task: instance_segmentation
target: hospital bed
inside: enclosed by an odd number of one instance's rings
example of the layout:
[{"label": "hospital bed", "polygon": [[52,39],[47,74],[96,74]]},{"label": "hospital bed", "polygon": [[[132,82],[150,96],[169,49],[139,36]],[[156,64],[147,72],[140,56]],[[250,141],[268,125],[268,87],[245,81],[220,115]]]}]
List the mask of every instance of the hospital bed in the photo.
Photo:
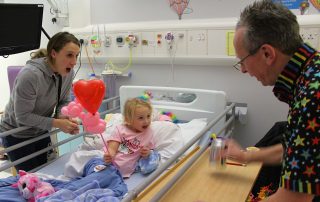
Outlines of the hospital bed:
[{"label": "hospital bed", "polygon": [[[167,122],[158,122],[159,135],[157,145],[160,154],[164,156],[164,160],[156,170],[146,177],[139,173],[133,174],[130,178],[125,180],[128,187],[128,193],[124,196],[123,201],[131,201],[140,196],[143,191],[150,187],[150,184],[155,182],[177,165],[182,162],[187,162],[191,165],[197,159],[206,151],[210,142],[210,137],[213,132],[219,136],[223,136],[227,137],[232,136],[236,114],[236,107],[234,102],[227,105],[226,93],[220,91],[167,87],[145,86],[121,86],[119,93],[119,97],[112,98],[102,101],[110,103],[113,108],[101,113],[104,117],[105,114],[116,114],[121,111],[125,101],[129,98],[137,97],[146,92],[152,95],[151,101],[153,108],[156,112],[170,112],[176,116],[179,121],[177,124],[182,133],[178,133],[174,127],[172,135]],[[4,165],[0,165],[0,171],[2,171],[39,154],[47,151],[79,137],[83,136],[85,140],[84,144],[92,146],[92,144],[101,145],[101,139],[97,136],[93,136],[84,132],[57,143],[32,155]],[[65,165],[69,160],[71,156],[78,151],[74,151],[64,155],[32,171],[33,172],[44,174],[56,178],[64,174],[64,168],[60,165]],[[23,127],[0,134],[0,138],[13,132],[20,131],[27,128]],[[106,135],[112,131],[112,127],[117,123],[114,119],[113,125],[107,122]],[[30,143],[28,142],[5,149],[2,153],[10,151],[20,146]],[[60,130],[55,130],[41,137],[43,138],[58,132]],[[173,134],[180,134],[180,139]],[[166,192],[168,188],[163,191],[161,192]],[[38,136],[37,140],[42,138]],[[174,182],[168,182],[170,185]],[[184,172],[187,168],[183,168]]]}]

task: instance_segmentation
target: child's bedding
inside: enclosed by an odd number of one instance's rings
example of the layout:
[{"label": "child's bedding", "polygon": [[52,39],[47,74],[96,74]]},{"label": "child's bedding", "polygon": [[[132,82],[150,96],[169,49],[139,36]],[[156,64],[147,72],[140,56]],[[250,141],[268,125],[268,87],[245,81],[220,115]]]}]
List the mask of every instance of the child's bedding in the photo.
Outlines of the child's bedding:
[{"label": "child's bedding", "polygon": [[[38,199],[37,201],[106,201],[119,201],[124,194],[127,193],[127,186],[124,182],[118,170],[114,166],[110,166],[106,169],[96,172],[94,168],[98,165],[105,163],[99,158],[91,158],[85,165],[83,171],[83,175],[74,179],[68,181],[64,181],[53,179],[44,180],[49,183],[54,187],[56,192],[49,196]],[[0,201],[26,201],[19,192],[19,189],[10,186],[18,181],[19,177],[8,177],[10,178],[0,179]],[[91,194],[96,193],[93,195]]]},{"label": "child's bedding", "polygon": [[[151,127],[154,131],[155,135],[156,149],[160,154],[162,158],[162,162],[166,161],[169,158],[180,149],[188,142],[197,134],[207,125],[207,118],[200,118],[198,119],[194,119],[188,122],[175,124],[171,122],[167,121],[154,121],[151,123]],[[109,136],[117,125],[122,123],[122,114],[108,114],[105,119],[107,123],[106,131],[103,133],[104,137]],[[95,136],[93,140],[87,141],[87,145],[82,145],[82,147],[86,147],[88,151],[94,149],[102,150],[104,145],[100,136]],[[153,119],[157,120],[156,114]],[[191,151],[194,148],[190,148]]]},{"label": "child's bedding", "polygon": [[[120,182],[115,178],[111,179],[107,177],[113,173],[107,173],[109,169],[105,169],[103,172],[91,173],[88,176],[88,165],[93,171],[92,160],[103,162],[102,157],[104,153],[102,149],[104,145],[100,136],[96,135],[93,139],[89,138],[86,142],[80,145],[77,151],[64,155],[51,164],[39,170],[36,175],[49,182],[53,183],[54,187],[62,190],[51,196],[51,201],[57,201],[61,200],[66,201],[70,200],[75,201],[86,201],[81,199],[91,197],[94,192],[100,193],[93,196],[107,199],[104,197],[115,197],[115,201],[125,193],[122,192],[135,188],[146,177],[140,173],[136,173],[129,178],[124,180],[124,183],[115,188],[113,183],[109,184],[105,184],[105,182]],[[163,163],[173,155],[206,126],[206,119],[195,119],[187,123],[176,124],[166,121],[156,121],[152,122],[151,126],[155,133],[156,149],[161,156],[161,162]],[[0,180],[0,201],[9,195],[13,197],[12,201],[23,201],[23,198],[17,189],[9,186],[8,180],[14,182],[18,178],[12,177],[13,178]],[[120,114],[114,114],[111,122],[109,118],[107,129],[103,135],[106,137],[111,134],[114,127],[118,124],[122,123]],[[78,197],[80,191],[85,194]],[[109,196],[108,193],[116,193]],[[102,187],[101,185],[99,180],[102,180]],[[98,182],[93,181],[98,178]],[[98,198],[92,201],[98,201]],[[86,187],[82,186],[88,184]]]},{"label": "child's bedding", "polygon": [[[156,145],[156,149],[159,153],[161,157],[161,162],[164,162],[172,156],[180,149],[193,137],[203,129],[207,125],[206,119],[195,119],[187,123],[174,124],[174,123],[166,121],[156,121],[152,122],[151,126],[154,131]],[[80,176],[82,175],[83,168],[85,163],[90,159],[94,157],[102,157],[104,152],[103,151],[103,147],[104,145],[100,136],[101,135],[97,135],[92,138],[88,138],[86,142],[79,146],[79,149],[71,154],[62,157],[61,161],[64,166],[65,167],[63,171],[60,168],[60,173],[56,171],[57,169],[55,163],[37,171],[40,173],[46,173],[65,180]],[[103,136],[106,137],[110,135],[116,125],[122,123],[122,118],[121,114],[114,114],[107,122],[107,128]]]},{"label": "child's bedding", "polygon": [[[149,92],[155,97],[151,101],[155,110],[160,110],[169,111],[176,115],[178,120],[192,120],[186,123],[176,124],[165,121],[154,121],[151,126],[154,128],[156,136],[156,148],[162,157],[161,162],[173,162],[166,160],[180,152],[179,150],[188,142],[207,126],[207,119],[198,119],[204,116],[210,120],[214,118],[226,108],[226,97],[225,92],[196,89],[189,89],[162,87],[122,86],[120,89],[120,106],[122,106],[124,101],[130,97],[135,97],[141,95],[141,92]],[[103,197],[105,193],[110,193],[110,190],[103,191],[99,191],[85,192],[89,188],[96,188],[97,186],[93,178],[86,177],[86,165],[93,159],[97,159],[101,161],[103,153],[102,149],[104,145],[99,135],[95,135],[93,139],[88,139],[88,141],[80,146],[76,152],[69,153],[62,156],[52,163],[37,171],[36,175],[47,179],[52,182],[59,182],[65,185],[69,183],[74,186],[72,190],[64,189],[61,194],[71,196],[71,198],[58,198],[62,195],[55,196],[49,200],[55,201],[59,200],[68,201],[85,201],[86,197],[93,194],[96,196]],[[8,194],[13,194],[9,196],[14,201],[23,201],[20,194],[9,186],[7,180],[17,180],[13,177],[0,180],[0,197],[0,201],[8,201]],[[140,173],[136,173],[129,178],[124,180],[124,184],[129,191],[140,186],[146,177]],[[104,136],[108,136],[116,125],[122,123],[122,114],[110,114],[106,116],[107,127]],[[209,135],[210,131],[207,131],[205,135],[195,144],[208,144]],[[187,102],[179,102],[179,98],[185,95],[193,95],[194,99]],[[74,188],[78,184],[71,179],[81,180],[79,182],[89,186],[85,186]],[[223,125],[219,123],[226,121],[222,120],[214,127],[213,131],[218,129]],[[97,174],[91,174],[88,176],[93,176],[101,180],[105,179]],[[159,113],[154,113],[154,120],[159,120]],[[87,194],[78,198],[77,193],[84,192]],[[91,201],[100,201],[99,197]],[[194,146],[185,152],[189,152]],[[112,192],[114,192],[113,188],[111,187]],[[180,160],[176,158],[174,161]],[[1,198],[2,196],[7,198]]]}]

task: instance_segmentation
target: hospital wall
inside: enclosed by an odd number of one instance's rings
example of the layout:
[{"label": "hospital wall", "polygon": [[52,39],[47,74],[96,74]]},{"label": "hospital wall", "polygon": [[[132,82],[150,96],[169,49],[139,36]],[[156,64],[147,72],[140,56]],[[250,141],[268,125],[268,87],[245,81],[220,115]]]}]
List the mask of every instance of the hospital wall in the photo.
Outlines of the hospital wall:
[{"label": "hospital wall", "polygon": [[[21,66],[25,64],[28,59],[29,61],[30,57],[30,53],[33,51],[29,51],[27,52],[10,55],[8,58],[0,57],[0,80],[1,92],[0,107],[0,111],[3,111],[9,99],[10,92],[9,88],[9,84],[7,74],[7,66],[13,66],[17,65]],[[30,4],[34,3],[35,4],[37,3],[44,4],[43,21],[42,26],[50,36],[61,30],[62,30],[63,26],[58,24],[53,24],[51,20],[53,16],[50,12],[50,6],[47,1],[31,0],[5,0],[1,2],[4,3],[26,3]],[[41,43],[40,47],[41,47],[45,48],[48,41],[48,40],[44,34],[42,32],[41,39]],[[27,30],[24,31],[27,32]]]},{"label": "hospital wall", "polygon": [[[256,79],[235,70],[232,65],[226,66],[221,66],[214,63],[203,65],[200,60],[198,65],[173,64],[173,70],[169,62],[166,64],[133,64],[129,71],[133,73],[131,78],[123,77],[117,77],[117,86],[126,85],[149,85],[172,86],[192,88],[199,88],[225,91],[229,101],[244,103],[248,103],[248,121],[246,125],[236,124],[235,137],[245,146],[252,145],[258,141],[272,126],[277,121],[286,120],[287,106],[279,101],[273,96],[271,87],[263,87]],[[148,21],[176,20],[177,16],[169,7],[167,1],[149,0],[142,0],[137,3],[133,1],[113,0],[107,1],[97,0],[91,2],[91,24],[118,23],[130,23]],[[210,18],[237,17],[240,13],[240,8],[253,1],[233,1],[232,2],[210,0],[194,1],[190,0],[190,6],[193,10],[193,13],[181,16],[183,20]],[[95,62],[93,59],[94,67],[98,67],[102,70],[104,66],[101,61]],[[83,64],[87,71],[91,71],[88,64]],[[125,66],[126,62],[116,64],[120,66]]]},{"label": "hospital wall", "polygon": [[[269,130],[276,121],[286,120],[287,106],[276,99],[272,93],[272,87],[264,87],[254,78],[236,71],[231,65],[227,66],[213,63],[203,65],[200,60],[198,65],[174,64],[172,69],[171,63],[165,64],[153,63],[143,64],[133,64],[128,71],[132,72],[132,77],[117,77],[117,87],[124,85],[148,85],[171,86],[222,90],[227,93],[228,101],[240,102],[248,104],[248,121],[246,125],[236,124],[235,137],[245,146],[253,145]],[[169,8],[168,1],[150,0],[141,0],[137,1],[127,0],[91,0],[89,6],[84,9],[78,9],[84,4],[84,0],[69,0],[70,5],[79,4],[75,6],[69,6],[70,16],[70,23],[79,27],[91,24],[118,23],[131,23],[143,21],[173,20],[177,20],[177,15]],[[238,17],[242,8],[249,3],[254,2],[249,0],[239,1],[205,0],[191,0],[189,6],[193,9],[192,13],[182,16],[182,20],[210,18]],[[0,58],[0,80],[3,98],[0,101],[0,110],[3,109],[5,104],[9,98],[9,90],[6,71],[7,65],[23,65],[29,57],[29,52],[13,55],[6,59]],[[63,26],[56,24],[52,24],[51,20],[52,16],[49,11],[49,4],[45,1],[26,0],[24,1],[3,1],[6,3],[18,3],[22,2],[33,3],[41,3],[45,4],[43,26],[51,36],[56,32],[62,30]],[[78,78],[84,78],[90,71],[88,63],[83,63]],[[101,61],[97,62],[92,62],[97,73],[102,72],[104,65]],[[42,33],[42,47],[45,47],[47,40]],[[119,64],[120,67],[126,63]]]}]

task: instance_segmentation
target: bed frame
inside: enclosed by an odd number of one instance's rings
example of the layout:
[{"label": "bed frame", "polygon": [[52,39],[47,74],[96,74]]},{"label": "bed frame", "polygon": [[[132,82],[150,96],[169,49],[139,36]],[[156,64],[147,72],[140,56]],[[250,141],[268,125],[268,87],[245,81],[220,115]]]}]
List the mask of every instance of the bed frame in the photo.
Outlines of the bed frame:
[{"label": "bed frame", "polygon": [[[132,201],[144,190],[180,158],[181,158],[190,147],[202,139],[202,144],[197,147],[197,153],[193,158],[193,162],[206,150],[209,144],[209,134],[214,133],[220,136],[231,136],[233,132],[235,117],[235,102],[227,106],[226,94],[221,91],[217,91],[198,89],[177,88],[169,87],[141,86],[121,86],[119,93],[119,97],[111,98],[102,102],[107,103],[112,103],[113,108],[101,113],[102,116],[108,113],[116,112],[120,109],[122,112],[122,107],[126,99],[139,96],[146,92],[151,93],[152,96],[151,101],[153,108],[160,110],[169,111],[175,114],[179,120],[188,121],[197,118],[208,118],[208,125],[198,134],[197,134],[181,149],[171,158],[163,164],[155,171],[145,178],[145,180],[132,190],[127,193],[122,201]],[[80,133],[40,151],[10,163],[6,164],[0,166],[0,172],[40,154],[48,151],[63,144],[79,137],[89,135],[86,133]],[[60,130],[55,130],[53,131],[33,139],[5,149],[5,150],[0,151],[0,155],[25,145],[51,135],[56,134]],[[3,137],[13,133],[27,129],[27,126],[0,133],[0,137]],[[33,172],[53,162],[48,162],[47,164],[33,170],[31,171]]]},{"label": "bed frame", "polygon": [[132,98],[141,95],[146,92],[151,94],[151,101],[153,108],[160,110],[166,110],[174,113],[179,119],[188,121],[197,118],[206,118],[210,119],[214,118],[217,114],[221,112],[225,109],[227,101],[225,92],[221,91],[206,90],[200,89],[181,88],[167,87],[143,86],[121,86],[120,89],[120,100],[121,112],[125,102],[128,98]]},{"label": "bed frame", "polygon": [[233,132],[236,108],[234,102],[227,106],[226,95],[224,92],[220,91],[197,89],[176,88],[170,87],[138,86],[122,86],[120,89],[120,105],[123,106],[124,102],[127,98],[137,97],[146,91],[152,95],[151,103],[155,109],[162,110],[168,110],[176,114],[179,120],[180,119],[188,121],[194,118],[201,118],[206,117],[209,121],[207,125],[200,133],[195,135],[191,140],[172,157],[151,174],[140,184],[126,195],[122,201],[128,202],[134,200],[160,176],[181,157],[182,157],[189,148],[200,140],[202,140],[196,149],[196,153],[182,170],[182,171],[175,176],[173,181],[169,182],[161,191],[164,192],[171,187],[174,183],[198,158],[207,148],[209,144],[209,134],[214,133],[220,136],[231,136]]},{"label": "bed frame", "polygon": [[[28,160],[32,158],[48,151],[54,149],[58,148],[59,146],[81,137],[86,138],[84,137],[92,135],[86,132],[82,132],[76,135],[73,135],[66,139],[55,143],[52,145],[46,148],[12,162],[5,163],[0,165],[0,172],[12,167],[20,163]],[[47,133],[42,135],[21,143],[12,146],[4,149],[0,150],[0,154],[4,154],[14,150],[21,147],[29,144],[44,138],[47,137],[56,135],[57,133],[62,131],[59,129],[55,129]],[[99,113],[103,118],[105,114],[110,113],[118,112],[120,108],[119,96],[103,100],[102,104],[107,104],[111,108],[105,111]],[[28,127],[24,126],[1,133],[0,134],[0,138],[3,137],[7,136],[11,134],[29,129],[31,127]],[[35,172],[57,160],[58,159],[54,159],[50,161],[49,161],[45,164],[30,171],[31,172]]]}]

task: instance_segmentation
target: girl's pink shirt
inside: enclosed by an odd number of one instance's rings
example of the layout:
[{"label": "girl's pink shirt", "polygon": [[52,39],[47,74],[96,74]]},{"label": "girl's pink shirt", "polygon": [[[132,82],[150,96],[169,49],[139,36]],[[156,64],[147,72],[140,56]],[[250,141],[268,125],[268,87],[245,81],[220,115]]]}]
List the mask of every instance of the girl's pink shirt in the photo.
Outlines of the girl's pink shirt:
[{"label": "girl's pink shirt", "polygon": [[119,142],[120,144],[118,151],[115,157],[114,162],[118,168],[123,177],[130,177],[135,170],[136,164],[140,157],[140,148],[146,147],[150,149],[154,149],[155,147],[154,135],[153,131],[149,126],[144,132],[136,132],[132,130],[126,126],[122,124],[122,125],[117,126],[109,138],[107,138],[107,142],[111,140]]}]

